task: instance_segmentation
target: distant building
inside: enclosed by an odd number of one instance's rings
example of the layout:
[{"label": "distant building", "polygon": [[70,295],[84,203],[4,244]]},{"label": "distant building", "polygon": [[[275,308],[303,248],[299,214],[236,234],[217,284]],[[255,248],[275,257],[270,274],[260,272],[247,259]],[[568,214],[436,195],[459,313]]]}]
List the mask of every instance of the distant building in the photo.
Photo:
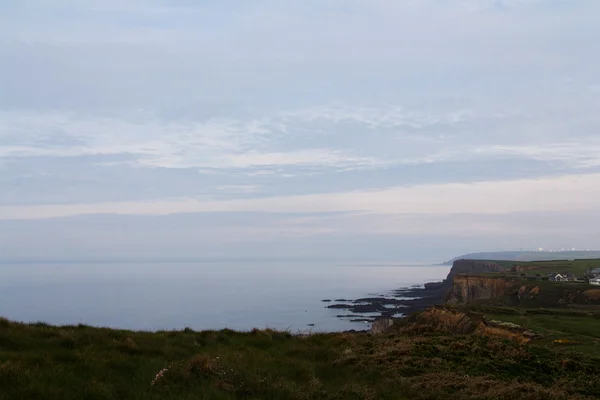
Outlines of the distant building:
[{"label": "distant building", "polygon": [[596,285],[600,285],[600,276],[596,276],[598,277],[591,278],[589,281],[589,284]]},{"label": "distant building", "polygon": [[577,281],[577,277],[574,275],[570,273],[549,273],[548,275],[547,273],[548,280],[554,282],[564,282]]}]

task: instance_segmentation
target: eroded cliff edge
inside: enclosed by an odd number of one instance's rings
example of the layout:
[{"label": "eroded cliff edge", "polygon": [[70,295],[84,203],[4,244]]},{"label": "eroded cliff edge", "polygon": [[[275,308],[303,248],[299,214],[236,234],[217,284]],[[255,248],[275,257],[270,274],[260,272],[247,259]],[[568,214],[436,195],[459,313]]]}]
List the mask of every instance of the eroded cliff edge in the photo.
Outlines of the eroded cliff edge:
[{"label": "eroded cliff edge", "polygon": [[467,275],[458,275],[453,278],[453,282],[443,302],[450,305],[463,304],[469,304],[475,301],[500,298],[506,294],[509,288],[512,288],[519,281],[500,277],[471,276]]},{"label": "eroded cliff edge", "polygon": [[493,262],[473,260],[457,260],[454,263],[446,279],[443,283],[444,291],[443,297],[440,299],[440,303],[453,304],[466,304],[476,300],[489,299],[503,296],[508,288],[516,283],[497,277],[487,277],[481,275],[492,273],[502,272],[502,267],[498,264]]}]

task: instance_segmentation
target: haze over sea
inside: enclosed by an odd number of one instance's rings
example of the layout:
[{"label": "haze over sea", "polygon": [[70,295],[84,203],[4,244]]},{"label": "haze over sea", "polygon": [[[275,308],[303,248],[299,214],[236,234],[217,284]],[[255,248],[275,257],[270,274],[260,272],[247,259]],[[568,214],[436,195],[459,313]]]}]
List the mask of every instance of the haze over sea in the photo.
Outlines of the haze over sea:
[{"label": "haze over sea", "polygon": [[3,278],[0,284],[0,315],[13,320],[33,322],[42,321],[52,324],[82,324],[139,330],[206,329],[229,328],[239,330],[270,327],[277,329],[331,331],[368,328],[365,323],[354,323],[336,318],[340,310],[329,310],[321,300],[342,298],[351,299],[387,293],[391,290],[441,280],[447,275],[449,267],[383,262],[363,262],[357,263],[290,261],[213,261],[209,262],[100,263],[7,264],[2,266]]}]

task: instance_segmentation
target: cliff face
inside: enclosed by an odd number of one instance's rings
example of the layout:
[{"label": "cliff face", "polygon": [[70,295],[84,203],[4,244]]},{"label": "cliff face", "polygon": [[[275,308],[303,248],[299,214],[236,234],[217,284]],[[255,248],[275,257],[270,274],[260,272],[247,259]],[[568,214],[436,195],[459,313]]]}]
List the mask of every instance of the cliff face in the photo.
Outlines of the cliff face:
[{"label": "cliff face", "polygon": [[456,275],[453,279],[453,283],[445,299],[445,304],[468,304],[477,300],[483,300],[497,298],[504,296],[509,288],[515,285],[516,281],[510,280],[500,277],[487,277],[463,275]]},{"label": "cliff face", "polygon": [[498,264],[486,261],[468,260],[458,260],[455,261],[447,278],[444,283],[446,287],[446,294],[443,300],[448,304],[466,304],[475,300],[495,298],[503,296],[507,288],[515,282],[508,282],[501,278],[491,278],[477,276],[477,274],[489,273],[502,271],[502,269]]}]

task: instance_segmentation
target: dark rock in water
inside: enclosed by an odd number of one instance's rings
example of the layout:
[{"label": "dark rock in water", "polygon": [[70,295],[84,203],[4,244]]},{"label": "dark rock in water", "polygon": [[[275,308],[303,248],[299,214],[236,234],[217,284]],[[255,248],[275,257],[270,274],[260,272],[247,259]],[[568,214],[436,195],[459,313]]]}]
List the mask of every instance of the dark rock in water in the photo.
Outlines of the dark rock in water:
[{"label": "dark rock in water", "polygon": [[316,325],[314,324],[307,324],[307,326],[313,327]]},{"label": "dark rock in water", "polygon": [[322,302],[329,302],[333,301],[329,299],[326,299],[322,300]]},{"label": "dark rock in water", "polygon": [[372,298],[363,298],[355,300],[354,303],[377,303],[381,304],[388,305],[402,304],[402,300],[400,300],[393,298],[379,297],[376,297]]},{"label": "dark rock in water", "polygon": [[[335,300],[338,304],[330,305],[326,308],[345,310],[350,312],[345,315],[338,315],[339,318],[353,318],[353,320],[360,320],[371,318],[370,315],[380,315],[374,323],[373,332],[386,330],[393,321],[393,317],[401,315],[407,315],[427,309],[437,304],[446,303],[448,292],[452,288],[455,275],[470,273],[497,272],[501,270],[500,266],[492,262],[467,260],[456,260],[453,265],[446,279],[441,282],[430,282],[423,285],[416,285],[400,288],[384,294],[376,293],[367,295],[368,297],[353,300],[339,299]],[[355,314],[369,314],[359,316]]]},{"label": "dark rock in water", "polygon": [[444,282],[429,282],[431,283],[426,283],[424,286],[425,289],[428,290],[442,289],[444,285]]},{"label": "dark rock in water", "polygon": [[346,304],[336,304],[328,306],[325,308],[334,309],[344,309],[348,310],[353,313],[381,313],[381,315],[394,315],[400,312],[395,308],[390,308],[386,306],[376,302],[372,303]]},{"label": "dark rock in water", "polygon": [[440,283],[428,283],[425,287],[421,286],[414,288],[406,288],[393,291],[391,296],[374,295],[378,297],[367,297],[330,305],[326,308],[343,310],[347,310],[351,313],[344,315],[339,315],[338,318],[345,318],[364,319],[365,316],[355,314],[379,314],[379,317],[390,318],[408,314],[428,308],[435,304],[439,304],[443,296],[446,289],[444,282]]},{"label": "dark rock in water", "polygon": [[348,314],[344,315],[338,315],[335,317],[340,318],[360,318],[364,317],[363,315],[353,314]]},{"label": "dark rock in water", "polygon": [[353,307],[353,305],[349,304],[333,304],[335,305],[330,305],[325,308],[334,309],[349,309]]}]

